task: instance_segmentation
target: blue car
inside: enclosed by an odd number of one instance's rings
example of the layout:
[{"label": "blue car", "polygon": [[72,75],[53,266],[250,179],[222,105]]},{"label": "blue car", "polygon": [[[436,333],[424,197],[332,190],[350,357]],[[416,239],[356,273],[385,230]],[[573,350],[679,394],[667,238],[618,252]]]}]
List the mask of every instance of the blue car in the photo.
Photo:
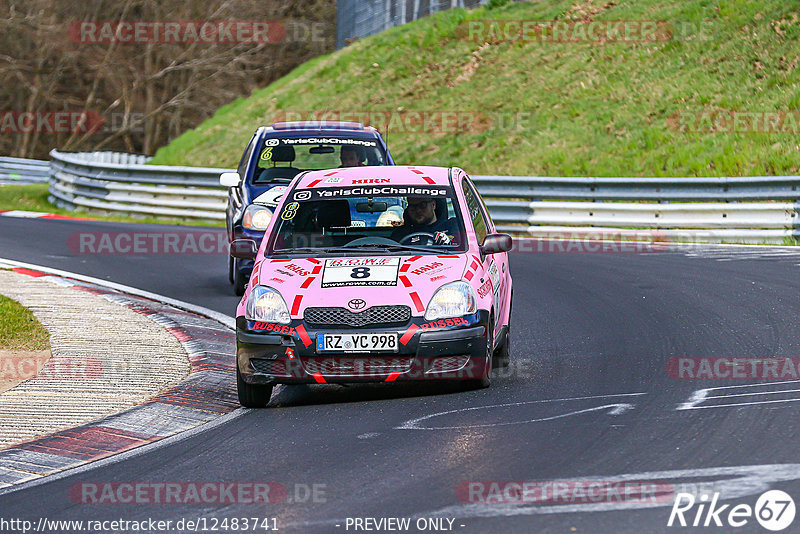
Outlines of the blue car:
[{"label": "blue car", "polygon": [[[224,173],[220,176],[220,184],[228,188],[226,223],[228,240],[251,239],[259,245],[277,204],[290,181],[301,171],[346,167],[395,165],[386,145],[376,129],[359,123],[334,121],[275,122],[270,126],[259,127],[247,145],[236,172]],[[229,257],[228,266],[229,278],[237,296],[242,296],[253,267],[254,261]],[[375,222],[364,217],[377,217],[377,213],[353,213],[352,226],[365,225],[374,227]]]}]

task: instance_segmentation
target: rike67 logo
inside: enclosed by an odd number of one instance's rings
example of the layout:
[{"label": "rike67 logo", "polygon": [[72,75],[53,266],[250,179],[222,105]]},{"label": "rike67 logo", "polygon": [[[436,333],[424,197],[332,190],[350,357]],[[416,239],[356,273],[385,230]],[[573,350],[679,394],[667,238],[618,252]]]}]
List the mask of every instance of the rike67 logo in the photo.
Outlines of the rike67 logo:
[{"label": "rike67 logo", "polygon": [[727,526],[737,528],[747,525],[753,518],[764,528],[771,531],[781,531],[790,526],[794,519],[796,511],[794,502],[791,496],[781,490],[769,490],[760,496],[753,507],[747,504],[719,504],[719,493],[714,493],[710,500],[708,495],[704,494],[697,499],[691,493],[678,493],[675,497],[667,526],[720,527]]}]

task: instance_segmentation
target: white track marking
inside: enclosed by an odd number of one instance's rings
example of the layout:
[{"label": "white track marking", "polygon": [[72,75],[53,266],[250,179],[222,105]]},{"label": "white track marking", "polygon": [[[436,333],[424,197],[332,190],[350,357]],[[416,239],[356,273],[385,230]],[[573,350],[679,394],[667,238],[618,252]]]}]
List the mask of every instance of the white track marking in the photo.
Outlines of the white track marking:
[{"label": "white track marking", "polygon": [[633,405],[625,403],[608,404],[570,412],[553,416],[520,421],[452,426],[434,427],[428,427],[420,426],[420,422],[440,416],[471,411],[534,404],[610,398],[645,395],[647,393],[631,393],[629,394],[619,394],[540,400],[471,407],[439,412],[409,420],[396,427],[397,430],[432,430],[459,429],[502,426],[542,422],[590,412],[609,409],[608,415],[619,415],[633,408]]},{"label": "white track marking", "polygon": [[777,395],[787,393],[799,392],[800,390],[796,389],[782,389],[767,391],[758,391],[743,393],[734,393],[714,395],[709,395],[709,393],[716,392],[720,390],[727,390],[745,388],[767,388],[787,384],[800,385],[800,381],[796,380],[784,381],[716,387],[700,389],[693,392],[687,402],[680,403],[675,410],[707,409],[712,408],[723,408],[737,406],[744,406],[779,403],[800,402],[800,398],[776,400],[760,400],[742,403],[727,403],[699,406],[702,402],[713,399],[724,399],[747,396],[766,395]]}]

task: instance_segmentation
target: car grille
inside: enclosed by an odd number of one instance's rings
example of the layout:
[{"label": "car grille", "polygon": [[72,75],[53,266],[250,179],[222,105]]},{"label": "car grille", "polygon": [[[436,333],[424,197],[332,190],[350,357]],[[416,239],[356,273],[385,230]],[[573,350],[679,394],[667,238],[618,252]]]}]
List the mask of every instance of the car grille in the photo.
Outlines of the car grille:
[{"label": "car grille", "polygon": [[308,373],[319,373],[323,375],[351,375],[360,376],[383,375],[398,372],[409,372],[413,361],[413,357],[376,358],[372,357],[337,357],[333,358],[307,358],[302,361]]},{"label": "car grille", "polygon": [[324,326],[347,326],[357,328],[367,326],[386,326],[406,323],[411,317],[410,307],[402,305],[396,306],[374,306],[360,312],[353,312],[341,307],[318,307],[306,308],[304,315],[304,320],[310,324]]},{"label": "car grille", "polygon": [[253,367],[257,372],[276,375],[286,375],[286,366],[284,360],[271,360],[251,359],[250,361]]},{"label": "car grille", "polygon": [[458,370],[465,366],[471,356],[467,355],[458,355],[456,356],[446,356],[433,358],[426,367],[425,373],[438,373],[454,371]]}]

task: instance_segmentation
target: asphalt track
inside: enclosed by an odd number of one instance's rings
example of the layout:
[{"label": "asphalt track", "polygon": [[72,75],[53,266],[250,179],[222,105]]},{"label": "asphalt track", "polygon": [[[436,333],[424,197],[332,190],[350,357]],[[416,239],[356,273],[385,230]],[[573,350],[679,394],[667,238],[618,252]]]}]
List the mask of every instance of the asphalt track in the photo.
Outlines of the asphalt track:
[{"label": "asphalt track", "polygon": [[[412,521],[428,517],[453,517],[452,531],[468,533],[557,533],[730,532],[732,528],[667,527],[671,503],[656,505],[627,501],[469,504],[462,490],[469,481],[562,481],[573,486],[579,481],[662,481],[684,489],[686,483],[721,489],[727,504],[754,504],[766,489],[780,489],[800,499],[800,393],[795,385],[754,379],[678,380],[667,375],[668,359],[687,356],[768,358],[800,356],[800,254],[713,247],[648,253],[513,253],[511,267],[515,288],[512,340],[514,365],[484,390],[463,390],[455,384],[316,386],[277,389],[268,409],[248,411],[209,430],[121,461],[0,496],[0,517],[32,520],[160,520],[276,517],[280,532],[354,532],[346,518],[412,517]],[[131,225],[99,222],[4,219],[0,220],[0,256],[111,280],[232,314],[236,304],[221,255],[78,255],[67,249],[67,237],[77,231],[130,231]],[[79,504],[69,496],[77,483],[254,482],[277,481],[289,490],[289,499],[277,504]],[[767,532],[752,518],[736,532]],[[170,231],[174,228],[138,225],[135,231]],[[318,485],[317,499],[305,499],[305,488]],[[732,385],[745,387],[695,392]]]}]

